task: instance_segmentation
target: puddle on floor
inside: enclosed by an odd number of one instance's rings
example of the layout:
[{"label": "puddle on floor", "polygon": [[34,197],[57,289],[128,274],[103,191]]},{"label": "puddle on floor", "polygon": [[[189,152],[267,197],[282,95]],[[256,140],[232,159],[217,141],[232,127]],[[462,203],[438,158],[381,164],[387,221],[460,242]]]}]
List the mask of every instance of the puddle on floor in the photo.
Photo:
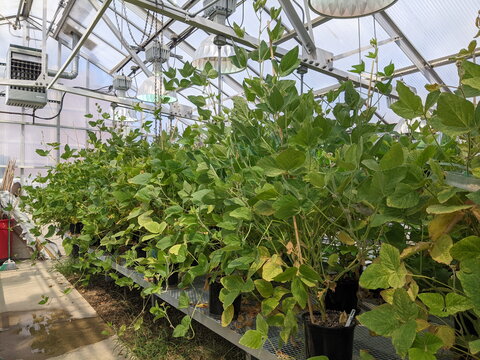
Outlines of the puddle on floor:
[{"label": "puddle on floor", "polygon": [[61,355],[77,348],[104,340],[109,337],[101,332],[107,329],[102,320],[97,317],[81,319],[72,319],[70,314],[63,310],[50,310],[48,311],[16,312],[8,312],[0,314],[0,359],[11,360],[21,359],[26,360],[42,360]]}]

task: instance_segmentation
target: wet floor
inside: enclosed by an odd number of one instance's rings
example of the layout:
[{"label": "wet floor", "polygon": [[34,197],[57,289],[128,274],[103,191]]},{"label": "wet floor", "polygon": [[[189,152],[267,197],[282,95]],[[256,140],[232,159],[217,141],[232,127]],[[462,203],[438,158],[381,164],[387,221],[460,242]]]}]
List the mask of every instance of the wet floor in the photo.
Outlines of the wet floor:
[{"label": "wet floor", "polygon": [[110,336],[105,335],[106,326],[104,322],[97,317],[78,319],[72,319],[70,314],[63,310],[47,310],[43,311],[9,312],[0,313],[0,360],[42,360],[61,355],[80,347],[96,343],[106,339]]}]

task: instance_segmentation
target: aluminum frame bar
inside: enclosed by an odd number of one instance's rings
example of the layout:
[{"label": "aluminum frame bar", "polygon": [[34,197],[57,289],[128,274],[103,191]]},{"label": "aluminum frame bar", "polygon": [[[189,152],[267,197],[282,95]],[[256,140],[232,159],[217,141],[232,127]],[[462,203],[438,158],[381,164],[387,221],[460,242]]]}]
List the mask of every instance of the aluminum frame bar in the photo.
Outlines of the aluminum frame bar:
[{"label": "aluminum frame bar", "polygon": [[[295,30],[294,29],[289,31],[288,31],[284,36],[273,44],[278,45],[279,45],[291,39],[296,38],[297,34]],[[323,17],[324,16],[319,16],[312,20],[312,30],[317,27],[331,20],[331,18]],[[302,26],[306,27],[309,25],[306,23]]]},{"label": "aluminum frame bar", "polygon": [[374,18],[382,27],[390,37],[399,37],[399,40],[396,42],[399,47],[419,70],[427,80],[428,82],[441,84],[445,92],[451,92],[449,88],[445,86],[443,79],[438,74],[435,70],[434,71],[426,60],[409,40],[393,20],[385,11],[381,11],[381,12],[374,14]]},{"label": "aluminum frame bar", "polygon": [[[148,78],[153,74],[142,60],[134,50],[132,50],[120,32],[120,30],[116,28],[114,24],[110,19],[107,14],[104,14],[102,19],[107,25],[114,35],[120,42],[126,50],[131,57],[133,61],[137,64],[146,75]],[[96,0],[88,0],[96,10],[100,12],[100,6]]]},{"label": "aluminum frame bar", "polygon": [[[250,48],[258,48],[259,42],[257,38],[246,34],[242,37],[237,36],[233,29],[224,25],[219,24],[202,17],[193,17],[182,9],[169,7],[156,7],[154,3],[150,0],[124,0],[127,2],[142,8],[157,12],[172,19],[197,27],[209,33],[217,35],[222,35],[233,40],[237,43],[241,44]],[[320,64],[320,62],[306,58],[301,59],[305,66],[318,72],[331,76],[340,80],[351,80],[356,84],[366,88],[371,84],[367,81],[356,79],[347,72],[332,67],[328,69],[328,64]],[[282,57],[289,51],[277,46],[275,55]]]},{"label": "aluminum frame bar", "polygon": [[58,71],[57,75],[48,83],[47,89],[50,89],[60,77],[61,73],[65,71],[69,64],[80,50],[86,40],[102,17],[109,6],[112,0],[105,0],[100,9],[96,14],[94,18],[76,45],[67,59]]},{"label": "aluminum frame bar", "polygon": [[[233,78],[228,75],[225,75],[224,78],[225,83],[233,89],[238,92],[243,91],[243,86],[237,81]],[[184,41],[180,43],[179,42],[178,47],[188,55],[193,58],[195,53],[195,49],[188,41]],[[171,40],[179,35],[168,28],[163,29],[163,34]],[[132,6],[128,8],[141,17],[145,16],[145,10]]]}]

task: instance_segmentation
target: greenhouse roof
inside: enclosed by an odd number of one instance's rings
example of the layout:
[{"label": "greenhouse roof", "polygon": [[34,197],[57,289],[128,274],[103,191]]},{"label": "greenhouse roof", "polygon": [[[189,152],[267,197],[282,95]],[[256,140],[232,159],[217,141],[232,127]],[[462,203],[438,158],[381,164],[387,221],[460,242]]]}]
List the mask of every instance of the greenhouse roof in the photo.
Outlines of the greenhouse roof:
[{"label": "greenhouse roof", "polygon": [[[0,22],[14,26],[23,17],[38,31],[40,39],[45,10],[50,37],[71,48],[71,31],[83,35],[77,48],[82,57],[112,76],[118,73],[134,76],[136,85],[144,80],[152,68],[145,60],[145,47],[156,38],[170,47],[173,55],[169,61],[169,66],[180,67],[187,61],[192,62],[197,46],[210,34],[225,34],[228,40],[250,50],[258,45],[261,39],[268,40],[268,35],[261,27],[269,18],[270,8],[282,8],[281,21],[286,30],[285,34],[277,43],[277,55],[281,56],[297,45],[301,47],[301,58],[310,69],[304,78],[306,88],[314,90],[318,96],[337,86],[339,80],[349,79],[368,87],[368,80],[348,71],[371,51],[371,38],[377,39],[379,46],[379,69],[393,62],[396,68],[395,77],[402,79],[424,97],[427,93],[423,85],[434,83],[454,85],[458,82],[455,64],[449,58],[470,42],[476,32],[475,23],[478,13],[478,2],[473,0],[462,0],[458,1],[438,0],[413,1],[399,0],[385,10],[372,15],[359,18],[338,19],[320,16],[306,6],[307,1],[268,0],[262,11],[255,13],[252,0],[238,0],[235,12],[228,18],[225,25],[216,23],[204,17],[204,1],[194,0],[30,0],[0,2]],[[260,69],[250,66],[246,70],[233,74],[224,75],[222,89],[227,98],[243,92],[242,83],[247,74],[258,74]],[[188,88],[181,91],[180,98],[184,103],[188,95],[198,94],[198,89]],[[234,24],[244,28],[246,34],[242,39],[233,30]],[[394,116],[385,106],[382,112],[390,117]],[[292,79],[300,79],[299,74],[292,74]]]}]

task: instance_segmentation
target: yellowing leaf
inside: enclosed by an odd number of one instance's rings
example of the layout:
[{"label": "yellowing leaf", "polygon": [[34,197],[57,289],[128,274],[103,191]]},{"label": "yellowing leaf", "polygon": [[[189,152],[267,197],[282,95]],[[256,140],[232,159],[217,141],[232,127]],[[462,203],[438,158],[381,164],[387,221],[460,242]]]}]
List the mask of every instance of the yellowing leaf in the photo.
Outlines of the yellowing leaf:
[{"label": "yellowing leaf", "polygon": [[430,242],[420,242],[412,246],[408,247],[403,250],[401,254],[401,258],[402,260],[407,258],[417,253],[428,249],[432,246]]},{"label": "yellowing leaf", "polygon": [[282,265],[281,267],[282,262],[278,255],[275,254],[264,264],[262,274],[262,278],[267,281],[272,281],[275,277],[283,272]]},{"label": "yellowing leaf", "polygon": [[339,240],[343,243],[347,245],[355,245],[355,241],[346,233],[347,232],[341,231],[338,235]]},{"label": "yellowing leaf", "polygon": [[430,327],[430,323],[427,321],[423,319],[418,319],[420,318],[416,319],[417,326],[416,331],[419,332],[420,332],[429,328]]},{"label": "yellowing leaf", "polygon": [[444,349],[448,349],[452,347],[454,345],[455,341],[455,330],[449,326],[445,325],[437,325],[439,326],[435,326],[434,334],[439,338],[441,339],[444,345],[443,347]]},{"label": "yellowing leaf", "polygon": [[437,239],[434,243],[433,247],[431,248],[430,253],[431,257],[437,262],[442,263],[448,265],[452,262],[453,258],[450,254],[450,250],[453,246],[453,242],[452,238],[448,235],[444,235]]},{"label": "yellowing leaf", "polygon": [[229,305],[223,312],[221,318],[222,327],[226,327],[230,324],[233,319],[234,313],[234,308],[233,304],[231,305]]},{"label": "yellowing leaf", "polygon": [[443,214],[435,216],[433,220],[428,225],[429,234],[432,240],[435,240],[439,238],[444,234],[448,233],[452,229],[455,224],[463,218],[464,214],[462,213],[452,213],[448,214]]}]

